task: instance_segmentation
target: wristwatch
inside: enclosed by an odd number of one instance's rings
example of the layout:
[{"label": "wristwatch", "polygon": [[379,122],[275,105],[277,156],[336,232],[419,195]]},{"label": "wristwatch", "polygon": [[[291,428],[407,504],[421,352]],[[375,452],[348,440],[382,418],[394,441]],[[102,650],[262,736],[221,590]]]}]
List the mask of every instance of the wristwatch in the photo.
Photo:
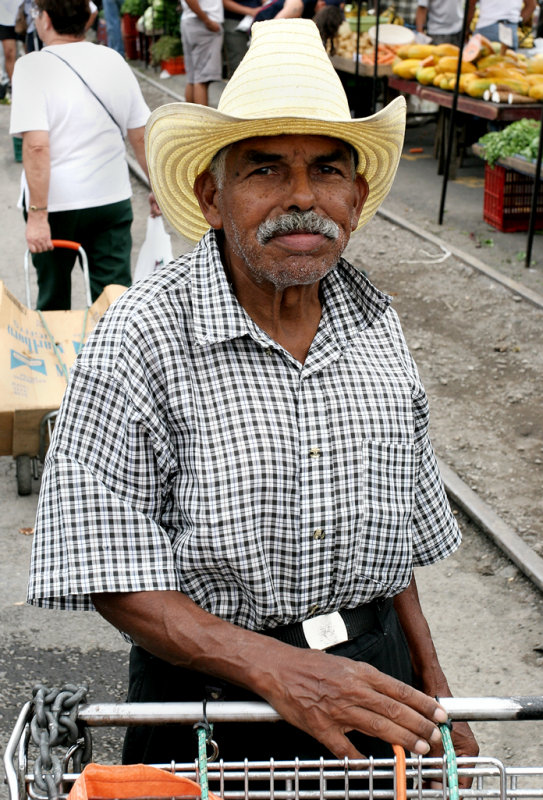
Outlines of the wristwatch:
[{"label": "wristwatch", "polygon": [[43,210],[47,211],[47,206],[42,207],[38,207],[34,205],[30,205],[29,210],[30,211],[32,212],[45,211]]}]

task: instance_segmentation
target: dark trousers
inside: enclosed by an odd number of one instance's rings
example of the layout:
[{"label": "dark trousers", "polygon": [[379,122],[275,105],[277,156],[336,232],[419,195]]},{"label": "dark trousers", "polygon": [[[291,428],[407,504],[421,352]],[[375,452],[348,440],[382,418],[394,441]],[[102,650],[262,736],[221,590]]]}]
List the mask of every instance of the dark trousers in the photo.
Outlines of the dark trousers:
[{"label": "dark trousers", "polygon": [[[52,238],[76,241],[81,244],[88,258],[91,295],[93,303],[108,284],[131,285],[131,250],[132,242],[130,229],[133,217],[130,199],[119,202],[99,207],[68,211],[52,212],[48,215]],[[38,290],[37,308],[43,310],[69,310],[71,306],[71,274],[76,258],[75,251],[60,249],[33,255],[33,263],[37,271]]]},{"label": "dark trousers", "polygon": [[[212,700],[236,701],[261,700],[258,696],[239,687],[200,673],[172,666],[134,645],[130,658],[128,702],[178,702]],[[215,725],[213,735],[219,746],[219,757],[226,761],[253,760],[292,760],[297,756],[301,759],[330,758],[331,754],[317,741],[298,729],[284,722],[270,723],[219,723]],[[366,633],[351,641],[332,648],[327,652],[368,663],[388,674],[412,685],[413,679],[411,662],[405,637],[392,605],[381,616],[379,629]],[[196,735],[191,726],[181,725],[128,727],[123,750],[123,763],[164,763],[193,761],[197,755]],[[363,755],[384,758],[392,758],[392,747],[386,743],[352,731],[348,736]]]}]

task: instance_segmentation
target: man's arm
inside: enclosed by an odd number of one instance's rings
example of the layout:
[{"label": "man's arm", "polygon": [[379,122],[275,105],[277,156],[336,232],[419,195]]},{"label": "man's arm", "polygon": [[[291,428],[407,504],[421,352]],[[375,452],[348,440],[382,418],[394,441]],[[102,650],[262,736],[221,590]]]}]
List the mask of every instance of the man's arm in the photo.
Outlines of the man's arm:
[{"label": "man's arm", "polygon": [[423,6],[418,5],[416,11],[415,19],[415,23],[416,31],[421,33],[425,30],[427,15],[427,8]]},{"label": "man's arm", "polygon": [[[22,151],[24,168],[29,190],[29,196],[26,200],[28,211],[28,216],[26,228],[26,239],[29,250],[33,253],[40,253],[53,249],[47,209],[50,175],[50,160],[49,137],[48,131],[28,131],[23,133],[23,146]],[[40,210],[32,211],[32,206]]]},{"label": "man's arm", "polygon": [[223,0],[223,5],[225,9],[231,12],[243,15],[250,15],[254,17],[260,9],[260,7],[248,7],[236,2],[233,0]]},{"label": "man's arm", "polygon": [[446,713],[433,698],[365,664],[315,650],[296,648],[261,634],[242,629],[204,611],[182,593],[170,591],[96,594],[91,598],[99,612],[117,628],[129,634],[138,645],[167,662],[219,677],[253,691],[273,706],[284,719],[316,738],[336,756],[356,758],[362,756],[344,734],[354,729],[389,742],[401,744],[412,752],[425,754],[441,740],[435,723],[446,719]]},{"label": "man's arm", "polygon": [[[145,126],[140,127],[127,130],[127,137],[134,152],[137,161],[149,180],[148,166],[146,161],[144,137],[145,135]],[[153,192],[151,191],[148,197],[150,208],[150,216],[155,217],[162,215],[160,209],[157,203]]]},{"label": "man's arm", "polygon": [[285,0],[283,7],[276,15],[275,19],[286,18],[298,18],[302,16],[304,5],[302,0]]},{"label": "man's arm", "polygon": [[[421,608],[416,582],[414,576],[408,588],[394,598],[394,606],[408,642],[417,688],[430,696],[448,697],[452,694],[440,664],[429,627]],[[453,741],[457,756],[476,756],[480,750],[467,723],[455,723],[453,727]],[[460,785],[467,787],[471,782],[460,779]],[[433,749],[432,755],[439,755],[439,747]]]}]

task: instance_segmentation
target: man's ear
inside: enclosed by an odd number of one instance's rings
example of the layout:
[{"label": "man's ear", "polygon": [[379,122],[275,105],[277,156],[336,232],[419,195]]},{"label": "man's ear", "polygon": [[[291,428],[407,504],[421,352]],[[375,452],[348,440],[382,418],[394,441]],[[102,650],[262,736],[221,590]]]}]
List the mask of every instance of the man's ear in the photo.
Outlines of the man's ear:
[{"label": "man's ear", "polygon": [[223,228],[222,215],[219,209],[219,191],[217,187],[215,179],[211,172],[206,171],[197,176],[194,186],[194,192],[204,217],[211,227],[217,230]]},{"label": "man's ear", "polygon": [[354,183],[354,190],[355,200],[353,206],[351,228],[353,232],[357,227],[360,216],[369,193],[369,189],[368,184],[364,176],[356,172]]}]

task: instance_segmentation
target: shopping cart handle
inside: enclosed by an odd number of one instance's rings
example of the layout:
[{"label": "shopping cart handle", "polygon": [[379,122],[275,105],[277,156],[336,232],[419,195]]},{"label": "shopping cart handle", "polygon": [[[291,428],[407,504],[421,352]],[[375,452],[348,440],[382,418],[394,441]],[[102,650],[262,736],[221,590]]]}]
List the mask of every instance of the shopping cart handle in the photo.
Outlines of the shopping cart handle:
[{"label": "shopping cart handle", "polygon": [[68,240],[56,239],[52,239],[52,243],[55,248],[59,248],[70,249],[75,251],[79,251],[81,247],[80,243],[74,241]]}]

